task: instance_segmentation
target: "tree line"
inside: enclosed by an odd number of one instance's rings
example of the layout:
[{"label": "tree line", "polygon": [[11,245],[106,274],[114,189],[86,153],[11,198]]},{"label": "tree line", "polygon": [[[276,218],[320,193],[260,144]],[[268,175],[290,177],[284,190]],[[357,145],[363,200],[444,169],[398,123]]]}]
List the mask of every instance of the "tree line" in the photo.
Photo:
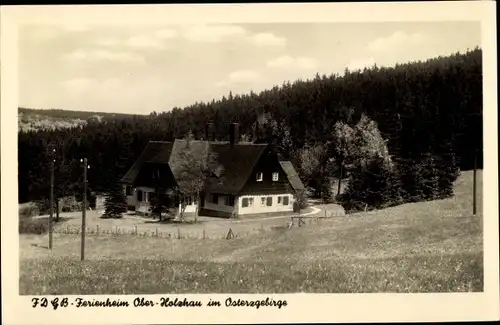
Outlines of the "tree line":
[{"label": "tree line", "polygon": [[[90,121],[86,125],[60,130],[33,130],[19,132],[19,200],[22,202],[44,198],[48,194],[50,161],[56,160],[57,197],[70,194],[78,188],[81,172],[78,164],[80,157],[87,157],[91,166],[88,175],[90,191],[105,191],[124,174],[150,140],[172,141],[191,132],[195,138],[204,138],[205,123],[213,122],[217,140],[227,140],[229,123],[239,122],[243,141],[272,142],[282,159],[292,161],[301,175],[319,196],[332,194],[325,188],[330,188],[325,179],[351,177],[350,191],[360,193],[359,186],[368,186],[358,177],[385,165],[378,163],[361,165],[345,160],[354,156],[343,151],[350,141],[348,134],[357,127],[358,133],[376,129],[379,135],[371,135],[372,139],[383,139],[392,164],[403,173],[396,176],[405,192],[408,200],[417,200],[423,189],[410,189],[411,179],[435,185],[453,181],[458,168],[463,170],[472,168],[475,150],[482,154],[482,51],[478,48],[466,52],[424,61],[399,64],[391,68],[374,66],[363,70],[352,71],[346,70],[344,74],[318,75],[310,80],[295,80],[258,93],[228,95],[210,102],[198,102],[182,109],[177,107],[165,112],[154,112],[149,115]],[[482,167],[482,155],[478,154],[478,165]],[[378,173],[387,172],[384,166]]]}]

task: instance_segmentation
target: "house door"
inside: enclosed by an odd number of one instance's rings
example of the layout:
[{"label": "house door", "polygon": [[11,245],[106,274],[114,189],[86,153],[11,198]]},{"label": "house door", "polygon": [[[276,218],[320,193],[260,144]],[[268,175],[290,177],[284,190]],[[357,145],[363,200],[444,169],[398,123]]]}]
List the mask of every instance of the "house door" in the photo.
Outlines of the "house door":
[{"label": "house door", "polygon": [[205,197],[205,195],[203,194],[201,195],[200,196],[200,207],[204,207]]}]

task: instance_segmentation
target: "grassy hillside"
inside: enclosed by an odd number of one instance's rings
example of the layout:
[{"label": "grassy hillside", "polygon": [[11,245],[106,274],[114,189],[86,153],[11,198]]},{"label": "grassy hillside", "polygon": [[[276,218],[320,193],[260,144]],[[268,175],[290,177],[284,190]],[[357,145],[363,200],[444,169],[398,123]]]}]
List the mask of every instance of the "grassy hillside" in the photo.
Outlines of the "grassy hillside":
[{"label": "grassy hillside", "polygon": [[443,200],[407,204],[387,209],[332,218],[306,227],[269,231],[262,234],[233,239],[180,240],[160,238],[143,238],[131,236],[104,236],[88,238],[86,261],[79,262],[79,236],[56,235],[53,251],[31,246],[34,242],[46,243],[46,236],[21,236],[20,294],[106,294],[242,292],[250,293],[279,292],[462,292],[483,290],[482,173],[479,173],[478,191],[478,216],[471,216],[472,173],[466,171],[457,179],[454,197]]}]

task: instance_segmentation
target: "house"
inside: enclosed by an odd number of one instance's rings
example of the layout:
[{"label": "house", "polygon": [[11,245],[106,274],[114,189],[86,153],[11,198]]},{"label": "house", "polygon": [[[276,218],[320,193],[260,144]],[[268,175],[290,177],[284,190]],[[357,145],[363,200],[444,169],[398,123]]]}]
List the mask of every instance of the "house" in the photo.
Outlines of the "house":
[{"label": "house", "polygon": [[[214,134],[210,134],[211,124],[207,125],[205,131],[206,139],[211,137],[213,141],[201,140],[191,140],[190,145],[202,152],[211,152],[215,154],[216,160],[222,171],[221,175],[213,175],[206,179],[203,192],[199,199],[194,197],[184,197],[178,199],[186,204],[185,213],[193,213],[199,204],[199,215],[223,217],[229,217],[235,215],[243,215],[280,214],[293,211],[294,195],[297,191],[305,189],[293,166],[290,162],[279,161],[278,156],[271,146],[267,144],[239,143],[238,124],[234,123],[230,127],[229,142],[216,142]],[[152,196],[155,195],[156,184],[161,183],[162,188],[169,189],[177,186],[181,171],[179,166],[180,152],[186,148],[186,140],[177,139],[172,142],[150,141],[137,160],[121,180],[125,190],[129,204],[135,206],[136,212],[146,214],[148,213]]]}]

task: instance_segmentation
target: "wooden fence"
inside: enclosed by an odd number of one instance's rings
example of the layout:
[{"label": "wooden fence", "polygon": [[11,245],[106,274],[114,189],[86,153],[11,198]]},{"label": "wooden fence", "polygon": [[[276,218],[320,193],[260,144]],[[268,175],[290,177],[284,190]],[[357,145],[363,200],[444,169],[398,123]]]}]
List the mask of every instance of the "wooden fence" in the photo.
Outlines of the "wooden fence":
[{"label": "wooden fence", "polygon": [[[114,229],[108,228],[103,229],[98,226],[86,228],[85,236],[134,236],[147,238],[170,239],[231,239],[248,235],[257,232],[261,232],[265,230],[264,227],[245,231],[235,231],[231,228],[221,228],[216,231],[212,229],[211,231],[204,228],[198,231],[188,230],[182,230],[180,227],[170,231],[161,231],[159,227],[152,230],[138,230],[137,227],[134,229],[123,229],[118,227],[112,228]],[[58,227],[53,230],[53,234],[72,235],[81,235],[81,227]]]},{"label": "wooden fence", "polygon": [[[91,236],[133,236],[154,238],[167,239],[231,239],[268,231],[289,229],[294,226],[301,227],[319,222],[324,219],[330,218],[336,215],[334,212],[326,213],[327,212],[311,216],[292,215],[287,223],[285,218],[284,225],[279,225],[273,224],[264,226],[264,222],[258,223],[253,227],[245,227],[241,230],[237,225],[217,228],[200,228],[199,230],[189,229],[182,229],[182,227],[171,228],[166,231],[160,227],[148,229],[141,229],[136,226],[133,228],[121,228],[118,226],[104,228],[98,225],[91,227],[87,227],[85,234]],[[66,226],[62,225],[54,228],[53,233],[58,234],[74,235],[81,234],[81,227],[77,226]]]}]

